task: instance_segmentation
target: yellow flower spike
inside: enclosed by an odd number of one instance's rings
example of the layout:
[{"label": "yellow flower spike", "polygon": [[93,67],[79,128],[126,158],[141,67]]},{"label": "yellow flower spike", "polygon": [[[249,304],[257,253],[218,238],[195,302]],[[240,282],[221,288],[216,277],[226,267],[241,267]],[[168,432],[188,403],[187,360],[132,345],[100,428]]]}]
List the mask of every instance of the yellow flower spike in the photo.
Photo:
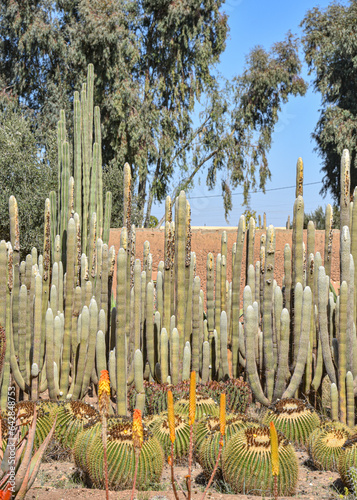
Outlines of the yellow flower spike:
[{"label": "yellow flower spike", "polygon": [[171,390],[168,390],[167,394],[168,414],[168,422],[170,434],[170,439],[173,444],[175,440],[175,423],[174,406],[173,395]]},{"label": "yellow flower spike", "polygon": [[110,381],[109,374],[107,370],[102,370],[100,378],[98,384],[98,398],[99,410],[102,415],[108,415],[109,411],[110,401]]},{"label": "yellow flower spike", "polygon": [[220,432],[223,437],[225,435],[226,417],[226,394],[224,393],[222,393],[220,397]]},{"label": "yellow flower spike", "polygon": [[143,429],[142,420],[141,410],[137,409],[135,409],[133,415],[133,436],[132,436],[134,448],[138,448],[140,449],[143,443],[144,435]]},{"label": "yellow flower spike", "polygon": [[189,424],[190,426],[194,424],[195,420],[196,406],[196,372],[192,370],[190,377],[190,382],[189,403]]},{"label": "yellow flower spike", "polygon": [[279,474],[279,464],[278,443],[278,437],[277,432],[275,426],[273,422],[270,422],[270,433],[271,451],[272,473],[273,476],[278,476]]}]

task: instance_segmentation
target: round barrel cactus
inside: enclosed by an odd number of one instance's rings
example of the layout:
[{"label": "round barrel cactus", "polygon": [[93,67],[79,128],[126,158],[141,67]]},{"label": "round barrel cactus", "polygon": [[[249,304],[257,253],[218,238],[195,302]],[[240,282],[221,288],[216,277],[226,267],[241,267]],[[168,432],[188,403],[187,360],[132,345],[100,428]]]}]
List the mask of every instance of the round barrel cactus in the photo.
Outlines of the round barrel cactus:
[{"label": "round barrel cactus", "polygon": [[[74,459],[76,466],[81,469],[88,477],[87,465],[87,453],[95,437],[102,435],[102,422],[99,418],[93,425],[88,424],[83,430],[79,432],[75,440],[73,449]],[[121,422],[129,421],[129,417],[118,416],[117,415],[108,417],[109,425],[118,424],[123,423]]]},{"label": "round barrel cactus", "polygon": [[351,480],[350,472],[349,472],[351,468],[357,468],[357,434],[353,434],[349,439],[347,439],[342,448],[342,452],[339,458],[337,469],[340,475],[343,482],[349,489],[353,490],[353,484]]},{"label": "round barrel cactus", "polygon": [[39,401],[22,401],[15,404],[14,408],[19,424],[22,438],[26,434],[33,421],[35,407],[36,407],[37,413],[36,427],[34,443],[34,450],[36,450],[42,443],[49,433],[53,424],[58,407],[57,403],[40,399]]},{"label": "round barrel cactus", "polygon": [[80,401],[67,401],[59,404],[57,415],[57,420],[55,432],[55,436],[61,443],[64,446],[72,449],[78,434],[86,427],[93,425],[99,420],[99,413],[95,408],[88,404]]},{"label": "round barrel cactus", "polygon": [[[220,427],[220,419],[217,417],[206,418],[206,421],[201,421],[197,424],[195,433],[196,451],[197,459],[202,467],[204,474],[208,477],[210,477],[213,471],[217,458],[219,450],[219,443],[221,438]],[[244,415],[239,415],[227,414],[226,418],[225,435],[224,442],[227,443],[231,437],[243,429],[250,427],[259,426],[257,422]]]},{"label": "round barrel cactus", "polygon": [[351,436],[351,429],[342,423],[334,421],[335,422],[327,422],[315,429],[310,436],[308,442],[308,448],[309,454],[316,468],[320,470],[324,470],[337,471],[338,460],[343,451],[342,448],[347,439]]},{"label": "round barrel cactus", "polygon": [[[219,407],[217,403],[210,397],[202,396],[198,394],[196,397],[196,419],[199,420],[204,417],[210,416],[219,416]],[[175,414],[183,415],[188,417],[189,411],[189,398],[185,398],[180,400],[175,403],[174,408]]]},{"label": "round barrel cactus", "polygon": [[[188,455],[190,432],[190,427],[187,418],[180,415],[175,415],[175,438],[174,447],[175,459],[179,459]],[[170,431],[169,429],[167,412],[163,412],[158,418],[153,421],[151,428],[153,435],[157,437],[163,449],[166,456],[170,455],[171,449]]]},{"label": "round barrel cactus", "polygon": [[[236,494],[272,495],[274,491],[274,479],[272,472],[270,437],[270,429],[264,425],[259,425],[241,430],[230,439],[224,449],[222,457],[222,471],[224,479]],[[282,434],[278,432],[279,473],[278,478],[278,496],[289,496],[294,494],[298,478],[298,460],[294,448]]]},{"label": "round barrel cactus", "polygon": [[[132,488],[135,468],[135,450],[133,444],[132,420],[122,421],[117,421],[109,419],[107,430],[107,451],[109,487],[116,490],[123,489]],[[159,481],[162,471],[164,463],[164,453],[158,439],[144,428],[144,441],[140,452],[138,465],[137,486],[138,489],[143,489],[151,483]],[[104,454],[101,433],[97,433],[88,449],[86,456],[86,470],[91,481],[97,488],[104,488]]]},{"label": "round barrel cactus", "polygon": [[272,421],[275,425],[276,429],[283,433],[290,441],[300,445],[307,446],[309,436],[320,424],[320,418],[313,408],[302,400],[290,398],[280,400],[270,407],[264,415],[261,423],[268,425]]}]

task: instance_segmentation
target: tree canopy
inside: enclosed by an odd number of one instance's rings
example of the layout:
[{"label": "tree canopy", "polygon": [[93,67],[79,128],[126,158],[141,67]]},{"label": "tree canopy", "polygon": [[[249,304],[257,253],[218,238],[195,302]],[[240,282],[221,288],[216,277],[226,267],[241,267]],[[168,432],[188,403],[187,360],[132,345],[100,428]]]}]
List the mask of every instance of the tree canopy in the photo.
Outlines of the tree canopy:
[{"label": "tree canopy", "polygon": [[45,202],[49,192],[55,184],[56,172],[51,166],[50,155],[54,155],[56,145],[55,136],[47,135],[47,149],[40,153],[38,147],[37,139],[32,126],[33,117],[28,115],[12,100],[2,96],[0,100],[0,239],[9,240],[10,229],[9,224],[9,197],[14,194],[18,204],[20,231],[21,252],[23,257],[30,252],[33,246],[40,250],[43,243],[44,216]]},{"label": "tree canopy", "polygon": [[314,75],[313,85],[316,91],[320,92],[322,97],[320,115],[313,136],[317,144],[317,149],[323,161],[322,169],[324,173],[322,193],[326,193],[329,189],[337,203],[340,191],[340,163],[343,149],[349,149],[351,157],[351,164],[356,168],[351,168],[351,191],[357,184],[357,148],[356,144],[357,130],[357,30],[357,2],[353,0],[347,6],[335,2],[325,9],[315,8],[308,11],[302,23],[304,32],[303,43],[305,57],[310,73]]},{"label": "tree canopy", "polygon": [[[263,189],[270,174],[267,157],[281,106],[293,95],[304,95],[307,86],[300,76],[301,66],[296,38],[289,34],[283,42],[276,43],[269,52],[261,47],[254,48],[248,56],[244,73],[230,82],[219,81],[215,67],[225,47],[228,25],[222,0],[186,0],[175,2],[168,0],[120,0],[116,1],[92,0],[2,0],[0,4],[0,68],[5,87],[37,116],[37,139],[43,148],[48,130],[54,130],[61,108],[65,109],[67,116],[71,113],[74,90],[80,90],[89,63],[93,63],[95,74],[94,102],[101,107],[104,188],[113,190],[113,226],[122,224],[120,199],[122,171],[125,162],[130,163],[134,184],[133,199],[136,203],[136,223],[149,225],[153,200],[162,201],[167,194],[173,194],[171,186],[174,172],[180,171],[182,181],[177,190],[188,187],[204,166],[208,168],[207,184],[212,188],[220,177],[227,215],[232,206],[231,190],[242,183],[246,196],[257,184]],[[198,126],[195,113],[198,104],[203,109]]]}]

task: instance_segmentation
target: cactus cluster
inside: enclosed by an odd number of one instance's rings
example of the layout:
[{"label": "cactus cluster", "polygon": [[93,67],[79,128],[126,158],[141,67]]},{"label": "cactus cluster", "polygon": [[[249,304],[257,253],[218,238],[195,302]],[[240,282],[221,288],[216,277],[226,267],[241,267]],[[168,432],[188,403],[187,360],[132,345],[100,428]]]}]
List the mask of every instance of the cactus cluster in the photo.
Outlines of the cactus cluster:
[{"label": "cactus cluster", "polygon": [[[103,454],[98,411],[81,401],[89,394],[97,395],[100,372],[108,370],[111,381],[106,409],[126,418],[129,409],[140,409],[143,415],[151,415],[167,409],[166,397],[168,389],[172,390],[177,416],[176,452],[187,438],[184,422],[187,416],[191,434],[194,421],[206,415],[219,417],[218,398],[224,389],[228,411],[244,413],[252,397],[268,408],[263,422],[272,422],[288,439],[304,445],[321,420],[313,409],[296,398],[304,395],[311,404],[318,402],[325,373],[331,383],[331,418],[351,428],[355,425],[354,401],[357,373],[356,299],[357,277],[357,191],[350,196],[350,162],[348,150],[344,150],[341,161],[340,290],[337,298],[331,290],[332,228],[332,208],[326,206],[325,255],[315,251],[315,226],[309,222],[304,242],[303,164],[300,158],[297,165],[297,185],[292,224],[292,245],[285,244],[283,287],[276,283],[275,228],[266,223],[258,241],[255,220],[240,216],[235,244],[228,248],[226,231],[222,233],[220,253],[207,255],[205,291],[201,287],[201,278],[196,275],[196,257],[191,247],[191,209],[183,190],[174,201],[167,197],[165,208],[164,258],[157,266],[157,280],[153,281],[154,264],[148,240],[144,245],[143,260],[136,259],[136,230],[131,220],[132,181],[130,164],[124,165],[124,211],[119,250],[109,246],[111,194],[107,193],[103,203],[100,112],[94,105],[94,68],[90,64],[86,83],[74,97],[73,149],[69,142],[65,113],[61,112],[58,124],[58,191],[50,193],[44,208],[45,229],[43,251],[39,255],[35,248],[21,263],[18,207],[14,196],[9,199],[10,242],[0,241],[0,405],[3,431],[6,436],[5,416],[9,386],[14,385],[24,430],[29,406],[46,394],[59,405],[55,435],[67,446],[72,447],[80,432],[84,443],[91,442],[92,459],[78,459],[96,485],[103,485]],[[233,484],[238,468],[251,463],[255,452],[268,465],[267,432],[262,426],[256,435],[247,429],[238,442],[232,436],[221,460],[227,464],[227,476]],[[123,469],[129,466],[123,457],[135,452],[129,446],[127,422],[108,419],[108,460],[118,459]],[[138,480],[141,486],[160,470],[160,464],[149,466],[152,455],[163,456],[158,439],[152,436],[143,443]],[[294,490],[294,459],[280,437],[281,455],[286,457],[289,473],[282,467],[279,475],[280,493],[285,494]],[[52,410],[39,406],[38,445],[48,431]],[[191,371],[195,373],[195,413],[191,416],[188,383]],[[130,484],[129,473],[124,480],[118,467],[110,469],[110,484],[117,488],[120,481]],[[228,457],[227,450],[231,446],[232,454],[244,447],[252,451],[246,460]],[[158,419],[149,426],[167,439],[169,429]],[[255,491],[270,491],[271,485],[258,478],[258,484],[245,484]],[[206,445],[211,467],[217,452],[217,442]],[[232,251],[231,284],[227,273],[228,253]],[[259,259],[254,261],[256,243],[259,247]]]}]

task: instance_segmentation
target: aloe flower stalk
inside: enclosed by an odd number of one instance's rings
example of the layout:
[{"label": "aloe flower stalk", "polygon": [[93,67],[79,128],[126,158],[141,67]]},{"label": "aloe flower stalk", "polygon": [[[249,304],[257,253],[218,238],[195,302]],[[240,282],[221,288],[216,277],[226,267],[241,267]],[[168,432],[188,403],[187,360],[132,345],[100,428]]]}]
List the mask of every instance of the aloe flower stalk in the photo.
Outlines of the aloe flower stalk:
[{"label": "aloe flower stalk", "polygon": [[106,500],[109,500],[109,493],[108,472],[107,449],[107,418],[109,414],[110,402],[110,381],[109,374],[107,370],[102,370],[101,373],[100,379],[98,383],[98,399],[99,409],[102,421],[102,440],[103,444],[104,464],[105,481],[106,491]]},{"label": "aloe flower stalk", "polygon": [[278,498],[278,489],[277,480],[279,473],[279,463],[278,442],[278,438],[276,429],[274,423],[270,421],[270,430],[271,452],[272,474],[274,478],[274,494],[275,500],[279,499]]},{"label": "aloe flower stalk", "polygon": [[211,485],[218,467],[224,443],[225,430],[226,424],[226,394],[222,393],[220,397],[220,428],[221,438],[219,442],[219,449],[215,465],[213,470],[209,481],[204,492],[201,500],[205,500],[204,499],[208,490]]},{"label": "aloe flower stalk", "polygon": [[131,497],[131,500],[135,499],[134,498],[135,488],[137,476],[139,458],[144,437],[141,410],[135,408],[133,415],[133,444],[135,451],[135,469],[133,485]]}]

